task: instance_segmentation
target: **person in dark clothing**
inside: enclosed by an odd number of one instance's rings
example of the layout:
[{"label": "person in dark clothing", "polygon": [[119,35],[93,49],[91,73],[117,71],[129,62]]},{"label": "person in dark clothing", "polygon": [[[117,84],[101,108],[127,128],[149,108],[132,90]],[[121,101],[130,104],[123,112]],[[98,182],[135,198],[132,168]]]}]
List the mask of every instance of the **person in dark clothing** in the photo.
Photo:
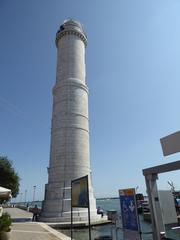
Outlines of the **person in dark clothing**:
[{"label": "person in dark clothing", "polygon": [[33,216],[32,221],[38,221],[39,210],[36,204],[35,207],[33,209]]},{"label": "person in dark clothing", "polygon": [[102,209],[101,210],[99,206],[97,209],[97,214],[101,214],[101,217],[105,216],[104,215],[104,213]]}]

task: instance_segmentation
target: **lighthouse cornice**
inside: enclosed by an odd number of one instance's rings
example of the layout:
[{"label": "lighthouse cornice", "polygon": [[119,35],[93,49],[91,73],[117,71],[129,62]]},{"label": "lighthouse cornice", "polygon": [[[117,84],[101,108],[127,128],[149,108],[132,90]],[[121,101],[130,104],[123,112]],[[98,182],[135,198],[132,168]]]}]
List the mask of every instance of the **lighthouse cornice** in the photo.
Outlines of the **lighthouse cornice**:
[{"label": "lighthouse cornice", "polygon": [[56,37],[56,46],[58,46],[58,41],[63,37],[67,35],[74,35],[78,37],[84,42],[85,46],[87,46],[87,36],[85,32],[82,24],[78,21],[72,19],[68,19],[66,20],[65,20],[63,24],[62,24],[57,32]]},{"label": "lighthouse cornice", "polygon": [[75,29],[66,29],[62,31],[59,31],[57,32],[55,41],[57,48],[58,46],[58,41],[63,37],[67,35],[74,35],[78,37],[84,42],[85,46],[87,46],[87,39],[85,35],[81,32]]}]

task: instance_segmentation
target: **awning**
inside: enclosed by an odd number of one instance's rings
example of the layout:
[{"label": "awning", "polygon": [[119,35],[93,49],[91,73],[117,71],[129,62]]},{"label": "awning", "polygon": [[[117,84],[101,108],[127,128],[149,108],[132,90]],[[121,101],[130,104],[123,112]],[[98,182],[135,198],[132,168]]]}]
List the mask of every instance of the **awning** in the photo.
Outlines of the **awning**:
[{"label": "awning", "polygon": [[0,187],[0,200],[8,200],[11,196],[11,190],[3,187]]}]

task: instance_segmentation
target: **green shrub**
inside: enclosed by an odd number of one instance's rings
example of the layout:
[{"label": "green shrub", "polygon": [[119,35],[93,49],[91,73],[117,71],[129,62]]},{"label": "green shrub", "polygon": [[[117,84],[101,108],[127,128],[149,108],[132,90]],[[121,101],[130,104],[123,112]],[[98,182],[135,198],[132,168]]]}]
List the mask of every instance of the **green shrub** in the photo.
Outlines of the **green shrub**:
[{"label": "green shrub", "polygon": [[12,222],[11,219],[10,215],[8,213],[4,213],[0,218],[0,233],[3,232],[8,232],[12,229],[10,227]]}]

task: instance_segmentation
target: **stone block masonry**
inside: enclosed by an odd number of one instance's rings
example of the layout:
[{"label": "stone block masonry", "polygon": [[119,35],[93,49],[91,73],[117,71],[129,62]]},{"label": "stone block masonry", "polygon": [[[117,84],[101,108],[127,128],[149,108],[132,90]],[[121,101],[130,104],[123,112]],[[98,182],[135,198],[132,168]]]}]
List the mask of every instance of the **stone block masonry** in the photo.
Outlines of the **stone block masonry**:
[{"label": "stone block masonry", "polygon": [[[91,178],[89,142],[89,129],[88,106],[88,89],[86,85],[85,52],[85,48],[87,44],[87,37],[82,26],[79,22],[72,20],[66,20],[60,27],[56,35],[57,57],[57,63],[56,82],[53,91],[53,100],[52,123],[51,138],[50,155],[50,159],[48,171],[48,182],[45,186],[45,198],[43,202],[41,220],[48,222],[70,222],[71,216],[71,180],[87,175],[89,176],[89,188],[91,219],[97,221],[100,217],[97,213]],[[73,210],[73,221],[88,221],[87,209],[82,209],[78,208]]]}]

